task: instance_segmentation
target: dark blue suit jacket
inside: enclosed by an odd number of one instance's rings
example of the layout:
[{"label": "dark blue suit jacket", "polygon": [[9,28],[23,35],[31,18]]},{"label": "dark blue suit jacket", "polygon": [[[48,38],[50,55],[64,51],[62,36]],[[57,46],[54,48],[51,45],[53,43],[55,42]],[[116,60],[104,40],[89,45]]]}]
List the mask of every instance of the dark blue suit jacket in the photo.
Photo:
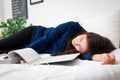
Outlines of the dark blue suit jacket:
[{"label": "dark blue suit jacket", "polygon": [[[32,48],[39,53],[49,53],[58,52],[62,52],[64,49],[65,44],[70,37],[73,36],[82,31],[86,31],[85,30],[78,22],[69,21],[71,22],[67,22],[59,25],[55,27],[45,28],[47,27],[40,26],[36,27],[36,29],[34,31],[29,45],[25,46],[28,47]],[[80,57],[83,59],[90,59],[90,55],[86,54],[88,55],[84,55]]]}]

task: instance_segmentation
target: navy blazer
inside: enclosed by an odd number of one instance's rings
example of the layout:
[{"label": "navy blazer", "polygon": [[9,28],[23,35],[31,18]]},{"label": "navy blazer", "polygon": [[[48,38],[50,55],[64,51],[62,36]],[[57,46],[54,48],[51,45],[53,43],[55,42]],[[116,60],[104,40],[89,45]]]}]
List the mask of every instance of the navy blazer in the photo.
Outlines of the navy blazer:
[{"label": "navy blazer", "polygon": [[[64,49],[65,44],[69,38],[73,36],[82,31],[85,31],[85,29],[77,22],[70,21],[59,25],[55,27],[46,28],[46,27],[41,26],[37,26],[34,31],[32,35],[32,37],[29,45],[25,46],[28,47],[32,48],[39,53],[51,53],[58,52],[62,52]],[[87,56],[83,55],[84,56],[80,58],[84,59],[90,59],[90,55],[87,54]]]}]

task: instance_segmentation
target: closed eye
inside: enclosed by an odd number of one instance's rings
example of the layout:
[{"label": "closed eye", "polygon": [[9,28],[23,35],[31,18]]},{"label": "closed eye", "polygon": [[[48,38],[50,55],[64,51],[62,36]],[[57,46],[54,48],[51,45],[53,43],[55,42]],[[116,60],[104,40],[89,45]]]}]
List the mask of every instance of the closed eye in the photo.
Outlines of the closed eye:
[{"label": "closed eye", "polygon": [[80,42],[82,42],[83,38],[84,37],[80,37]]}]

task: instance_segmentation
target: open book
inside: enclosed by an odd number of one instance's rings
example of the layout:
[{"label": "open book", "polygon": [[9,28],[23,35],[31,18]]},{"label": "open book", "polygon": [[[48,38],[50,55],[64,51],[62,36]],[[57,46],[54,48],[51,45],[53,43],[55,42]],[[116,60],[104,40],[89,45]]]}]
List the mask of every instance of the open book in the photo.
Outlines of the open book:
[{"label": "open book", "polygon": [[76,53],[63,55],[55,56],[50,56],[50,54],[39,54],[34,50],[31,48],[26,48],[22,49],[15,50],[8,52],[8,57],[7,55],[8,59],[3,60],[3,62],[2,61],[1,59],[0,62],[0,63],[20,63],[35,64],[39,64],[52,63],[61,62],[75,60],[73,59],[78,58],[76,57],[80,55],[80,53]]}]

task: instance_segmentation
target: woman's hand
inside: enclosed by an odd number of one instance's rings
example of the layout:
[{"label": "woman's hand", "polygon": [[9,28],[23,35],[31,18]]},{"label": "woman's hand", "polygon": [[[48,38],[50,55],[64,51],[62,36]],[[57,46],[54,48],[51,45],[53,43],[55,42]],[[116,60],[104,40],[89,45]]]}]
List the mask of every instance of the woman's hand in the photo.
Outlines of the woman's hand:
[{"label": "woman's hand", "polygon": [[0,56],[7,56],[9,54],[4,53],[2,54],[0,54]]},{"label": "woman's hand", "polygon": [[96,54],[92,55],[92,60],[95,61],[102,61],[103,63],[101,64],[114,64],[115,62],[115,56],[112,54],[108,53],[104,53],[102,54]]},{"label": "woman's hand", "polygon": [[106,53],[102,54],[103,59],[103,63],[101,64],[114,64],[115,62],[115,56],[113,54],[109,54]]}]

